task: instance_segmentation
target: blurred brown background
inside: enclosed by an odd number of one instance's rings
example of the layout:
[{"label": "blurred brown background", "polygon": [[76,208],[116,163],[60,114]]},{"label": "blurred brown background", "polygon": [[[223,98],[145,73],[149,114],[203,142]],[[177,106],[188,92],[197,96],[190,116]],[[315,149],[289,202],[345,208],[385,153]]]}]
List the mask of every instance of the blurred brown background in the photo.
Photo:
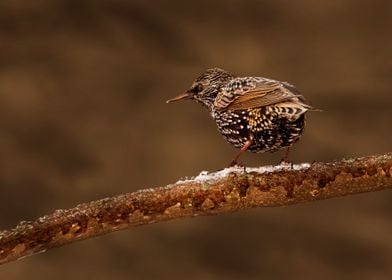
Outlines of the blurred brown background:
[{"label": "blurred brown background", "polygon": [[[203,170],[215,170],[223,168],[236,152],[219,134],[208,113],[197,104],[186,102],[167,105],[164,101],[186,89],[195,77],[207,68],[217,66],[241,75],[258,75],[291,82],[296,85],[313,104],[325,112],[310,114],[305,135],[292,151],[291,158],[294,162],[309,161],[328,161],[336,158],[383,153],[391,150],[392,97],[391,93],[392,1],[308,1],[271,0],[267,1],[113,1],[49,0],[27,1],[3,0],[0,6],[0,229],[11,227],[21,220],[31,220],[60,208],[68,208],[82,202],[148,187],[171,183],[184,176],[196,175]],[[312,276],[318,279],[391,279],[392,273],[392,191],[381,192],[282,208],[258,209],[227,215],[175,221],[137,228],[74,244],[0,267],[0,279],[283,279],[305,279]],[[242,160],[248,165],[275,164],[281,157],[280,153],[260,155],[248,154]]]}]

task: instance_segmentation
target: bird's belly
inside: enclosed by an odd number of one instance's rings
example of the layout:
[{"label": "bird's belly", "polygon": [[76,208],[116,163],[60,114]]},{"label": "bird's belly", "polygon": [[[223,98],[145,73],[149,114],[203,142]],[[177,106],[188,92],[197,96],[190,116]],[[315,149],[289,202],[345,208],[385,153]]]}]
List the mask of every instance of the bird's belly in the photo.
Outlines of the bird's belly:
[{"label": "bird's belly", "polygon": [[263,129],[259,131],[254,132],[254,144],[249,147],[249,150],[255,152],[273,152],[286,147],[289,147],[299,140],[304,128],[305,120],[304,115],[301,115],[298,119],[294,120],[290,120],[285,117],[278,117],[273,120],[273,125],[268,128]]},{"label": "bird's belly", "polygon": [[305,123],[305,118],[304,113],[296,118],[290,118],[276,114],[272,114],[256,115],[248,110],[244,111],[236,111],[232,112],[228,111],[222,113],[218,116],[214,116],[220,132],[226,140],[236,148],[242,148],[251,137],[253,137],[253,144],[247,149],[255,153],[272,152],[292,145],[301,137]]}]

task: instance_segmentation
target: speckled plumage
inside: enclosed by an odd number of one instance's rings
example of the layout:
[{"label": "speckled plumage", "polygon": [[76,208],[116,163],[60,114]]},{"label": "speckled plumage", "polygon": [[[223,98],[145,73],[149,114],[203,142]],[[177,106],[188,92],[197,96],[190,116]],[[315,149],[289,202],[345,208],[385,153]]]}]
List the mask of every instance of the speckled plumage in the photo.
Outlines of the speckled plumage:
[{"label": "speckled plumage", "polygon": [[313,109],[293,85],[288,83],[260,77],[237,77],[228,72],[218,68],[209,69],[196,79],[189,90],[183,94],[169,101],[174,101],[184,99],[192,99],[200,103],[209,110],[210,114],[216,122],[219,131],[228,142],[241,151],[232,162],[233,165],[243,151],[248,150],[258,153],[278,151],[283,148],[288,148],[298,141],[303,131],[305,124],[305,113]]}]

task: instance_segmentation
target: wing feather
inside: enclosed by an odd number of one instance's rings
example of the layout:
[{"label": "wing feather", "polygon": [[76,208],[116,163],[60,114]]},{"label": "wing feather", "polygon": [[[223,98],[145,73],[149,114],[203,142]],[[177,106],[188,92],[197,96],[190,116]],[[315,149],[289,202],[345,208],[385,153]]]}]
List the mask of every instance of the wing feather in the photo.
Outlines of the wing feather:
[{"label": "wing feather", "polygon": [[261,95],[257,92],[247,93],[244,95],[240,96],[227,106],[227,109],[232,110],[239,110],[249,108],[254,108],[266,106],[282,102],[293,100],[296,95],[286,94],[278,90],[277,90]]},{"label": "wing feather", "polygon": [[237,78],[230,82],[226,87],[222,88],[215,101],[214,106],[219,109],[225,109],[232,104],[238,102],[236,101],[238,98],[251,99],[256,98],[264,96],[280,87],[279,82],[272,80],[256,77],[247,77],[243,78]]},{"label": "wing feather", "polygon": [[281,82],[264,78],[237,78],[225,88],[224,87],[216,99],[214,104],[217,109],[222,110],[238,110],[261,107],[285,102],[288,104],[292,103],[294,105],[303,107],[304,110],[312,108],[294,86],[285,82]]}]

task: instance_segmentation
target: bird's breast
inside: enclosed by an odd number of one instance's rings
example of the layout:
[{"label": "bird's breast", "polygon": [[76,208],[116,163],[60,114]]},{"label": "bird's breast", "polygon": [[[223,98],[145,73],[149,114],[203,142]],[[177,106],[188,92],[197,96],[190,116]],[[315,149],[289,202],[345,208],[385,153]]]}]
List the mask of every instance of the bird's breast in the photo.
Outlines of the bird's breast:
[{"label": "bird's breast", "polygon": [[295,117],[288,112],[285,115],[285,109],[280,109],[265,107],[260,108],[253,108],[244,110],[230,111],[212,111],[211,113],[216,122],[218,129],[225,139],[236,148],[240,148],[244,146],[247,141],[252,137],[255,143],[248,149],[255,152],[273,151],[285,147],[290,146],[298,140],[302,132],[304,125],[304,114]]}]

